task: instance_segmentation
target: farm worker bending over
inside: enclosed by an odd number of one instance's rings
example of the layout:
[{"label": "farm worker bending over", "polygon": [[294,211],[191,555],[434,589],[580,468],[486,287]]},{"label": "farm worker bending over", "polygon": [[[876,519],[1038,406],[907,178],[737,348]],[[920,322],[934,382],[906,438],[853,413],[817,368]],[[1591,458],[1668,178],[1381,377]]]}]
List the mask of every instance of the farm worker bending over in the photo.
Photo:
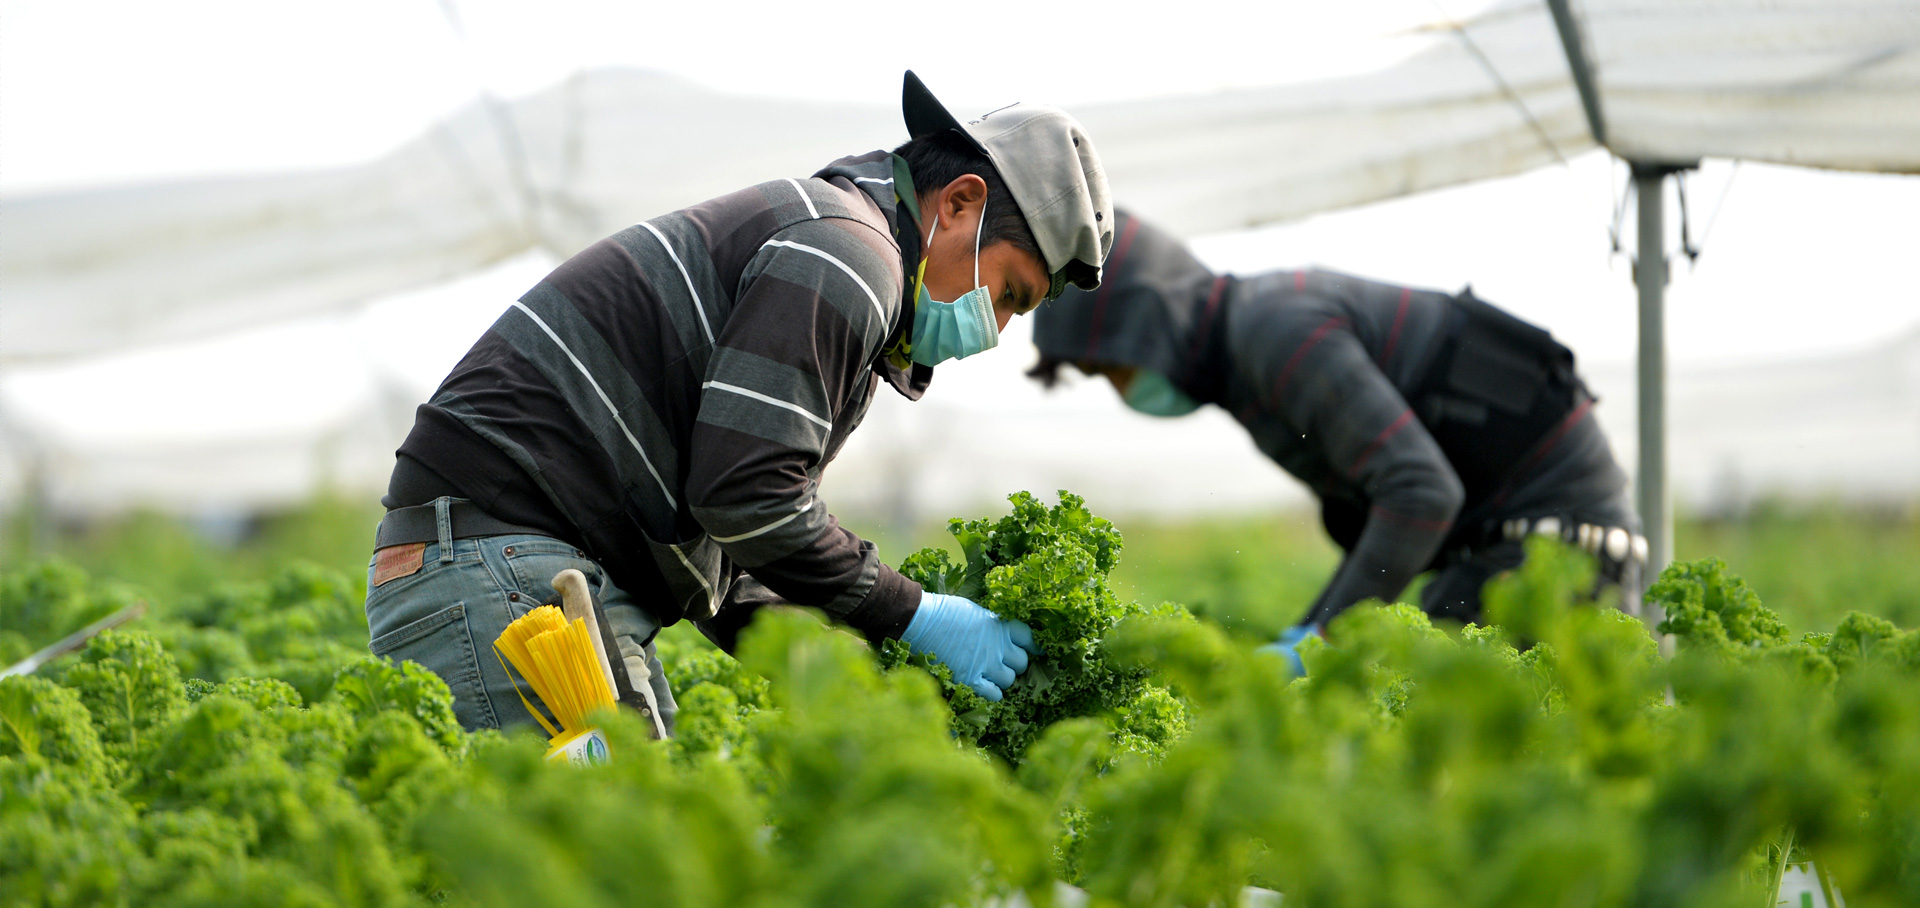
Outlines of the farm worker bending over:
[{"label": "farm worker bending over", "polygon": [[1491,575],[1520,565],[1527,533],[1557,535],[1599,556],[1602,582],[1620,588],[1634,610],[1645,544],[1626,494],[1627,481],[1591,413],[1592,398],[1575,372],[1573,355],[1547,333],[1473,297],[1394,286],[1327,271],[1280,271],[1245,278],[1214,274],[1175,239],[1121,211],[1115,248],[1098,290],[1068,293],[1039,310],[1034,327],[1041,360],[1030,374],[1051,385],[1062,363],[1107,377],[1133,410],[1172,418],[1211,403],[1233,414],[1263,452],[1319,496],[1324,527],[1345,552],[1341,565],[1299,626],[1288,631],[1276,648],[1299,664],[1293,647],[1347,607],[1366,599],[1392,600],[1424,569],[1436,572],[1422,592],[1422,607],[1433,616],[1472,621],[1480,612],[1479,589]]},{"label": "farm worker bending over", "polygon": [[399,449],[371,564],[367,606],[374,654],[418,661],[450,683],[459,720],[470,729],[532,722],[491,645],[507,624],[552,595],[549,580],[566,567],[583,571],[604,611],[620,695],[670,734],[673,702],[651,643],[660,627],[688,619],[729,647],[749,604],[773,599],[818,608],[875,640],[896,637],[946,663],[960,680],[992,700],[1027,667],[1030,632],[962,598],[927,593],[881,561],[874,547],[840,526],[817,495],[822,472],[863,417],[882,383],[911,400],[923,395],[936,365],[993,347],[1004,324],[1072,285],[1094,289],[1114,232],[1106,180],[1093,146],[1074,119],[1056,108],[1018,103],[962,125],[908,72],[903,104],[910,140],[898,148],[839,159],[809,177],[776,179],[641,223],[584,249],[512,304],[443,381]]}]

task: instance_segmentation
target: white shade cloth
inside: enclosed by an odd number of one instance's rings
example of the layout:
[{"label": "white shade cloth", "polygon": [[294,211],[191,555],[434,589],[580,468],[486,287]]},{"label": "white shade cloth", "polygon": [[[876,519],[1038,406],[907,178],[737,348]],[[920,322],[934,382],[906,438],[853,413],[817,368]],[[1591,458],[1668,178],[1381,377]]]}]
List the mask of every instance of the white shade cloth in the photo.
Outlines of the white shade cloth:
[{"label": "white shade cloth", "polygon": [[[37,362],[175,341],[359,305],[369,299],[467,274],[536,247],[560,257],[636,221],[765,179],[807,173],[838,156],[894,145],[905,137],[896,109],[727,96],[651,72],[601,69],[514,102],[478,102],[378,161],[332,171],[128,187],[0,200],[1,363]],[[1593,146],[1551,17],[1541,2],[1499,6],[1398,65],[1368,75],[1319,83],[1085,107],[1075,111],[1100,146],[1118,200],[1186,236],[1240,228],[1530,169]],[[1611,149],[1627,158],[1675,162],[1727,157],[1842,169],[1920,173],[1920,5],[1894,0],[1587,0],[1573,5],[1594,64]]]}]

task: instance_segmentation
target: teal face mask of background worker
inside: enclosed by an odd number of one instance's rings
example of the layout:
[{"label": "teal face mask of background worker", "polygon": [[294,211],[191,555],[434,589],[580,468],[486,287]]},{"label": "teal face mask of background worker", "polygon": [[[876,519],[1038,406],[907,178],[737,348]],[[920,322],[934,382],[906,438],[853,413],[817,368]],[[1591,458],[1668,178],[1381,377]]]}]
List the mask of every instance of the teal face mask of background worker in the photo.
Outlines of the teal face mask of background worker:
[{"label": "teal face mask of background worker", "polygon": [[[998,329],[989,290],[979,281],[979,257],[980,241],[986,213],[983,200],[974,253],[974,289],[950,303],[932,300],[924,281],[925,261],[921,262],[910,357],[913,362],[932,367],[950,359],[961,359],[998,346]],[[926,239],[926,248],[931,248],[931,242],[939,223],[937,215]]]},{"label": "teal face mask of background worker", "polygon": [[1123,395],[1123,400],[1128,407],[1142,413],[1155,416],[1170,417],[1186,415],[1196,410],[1200,404],[1178,388],[1165,376],[1155,371],[1141,369],[1136,371]]}]

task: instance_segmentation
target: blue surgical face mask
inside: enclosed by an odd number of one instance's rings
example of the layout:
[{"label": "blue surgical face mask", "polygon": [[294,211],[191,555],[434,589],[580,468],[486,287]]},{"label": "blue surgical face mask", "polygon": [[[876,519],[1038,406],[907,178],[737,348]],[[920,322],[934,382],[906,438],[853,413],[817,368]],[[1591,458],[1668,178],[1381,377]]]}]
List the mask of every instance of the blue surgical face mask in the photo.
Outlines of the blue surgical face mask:
[{"label": "blue surgical face mask", "polygon": [[[974,283],[977,287],[951,302],[933,301],[924,283],[924,261],[921,268],[911,343],[911,360],[922,365],[934,366],[950,359],[961,359],[995,347],[998,341],[998,329],[989,290],[979,281],[979,248],[985,213],[984,204],[975,243]],[[926,248],[931,248],[931,241],[938,226],[937,215],[927,237]]]},{"label": "blue surgical face mask", "polygon": [[1178,388],[1165,376],[1155,371],[1141,369],[1136,371],[1122,397],[1127,406],[1139,412],[1154,416],[1173,417],[1189,414],[1198,408],[1199,403]]}]

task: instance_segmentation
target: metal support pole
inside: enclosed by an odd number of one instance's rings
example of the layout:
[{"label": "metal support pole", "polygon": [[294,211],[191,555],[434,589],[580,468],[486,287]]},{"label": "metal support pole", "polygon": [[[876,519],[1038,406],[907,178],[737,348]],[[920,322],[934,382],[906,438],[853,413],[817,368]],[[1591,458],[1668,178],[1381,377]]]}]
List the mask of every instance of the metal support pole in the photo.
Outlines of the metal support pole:
[{"label": "metal support pole", "polygon": [[1631,167],[1638,217],[1638,250],[1633,271],[1639,299],[1638,317],[1639,339],[1637,367],[1638,464],[1636,486],[1636,502],[1650,549],[1643,582],[1650,583],[1672,559],[1673,516],[1667,478],[1666,363],[1665,355],[1664,292],[1668,278],[1667,261],[1664,252],[1664,180],[1676,167],[1635,163]]}]

